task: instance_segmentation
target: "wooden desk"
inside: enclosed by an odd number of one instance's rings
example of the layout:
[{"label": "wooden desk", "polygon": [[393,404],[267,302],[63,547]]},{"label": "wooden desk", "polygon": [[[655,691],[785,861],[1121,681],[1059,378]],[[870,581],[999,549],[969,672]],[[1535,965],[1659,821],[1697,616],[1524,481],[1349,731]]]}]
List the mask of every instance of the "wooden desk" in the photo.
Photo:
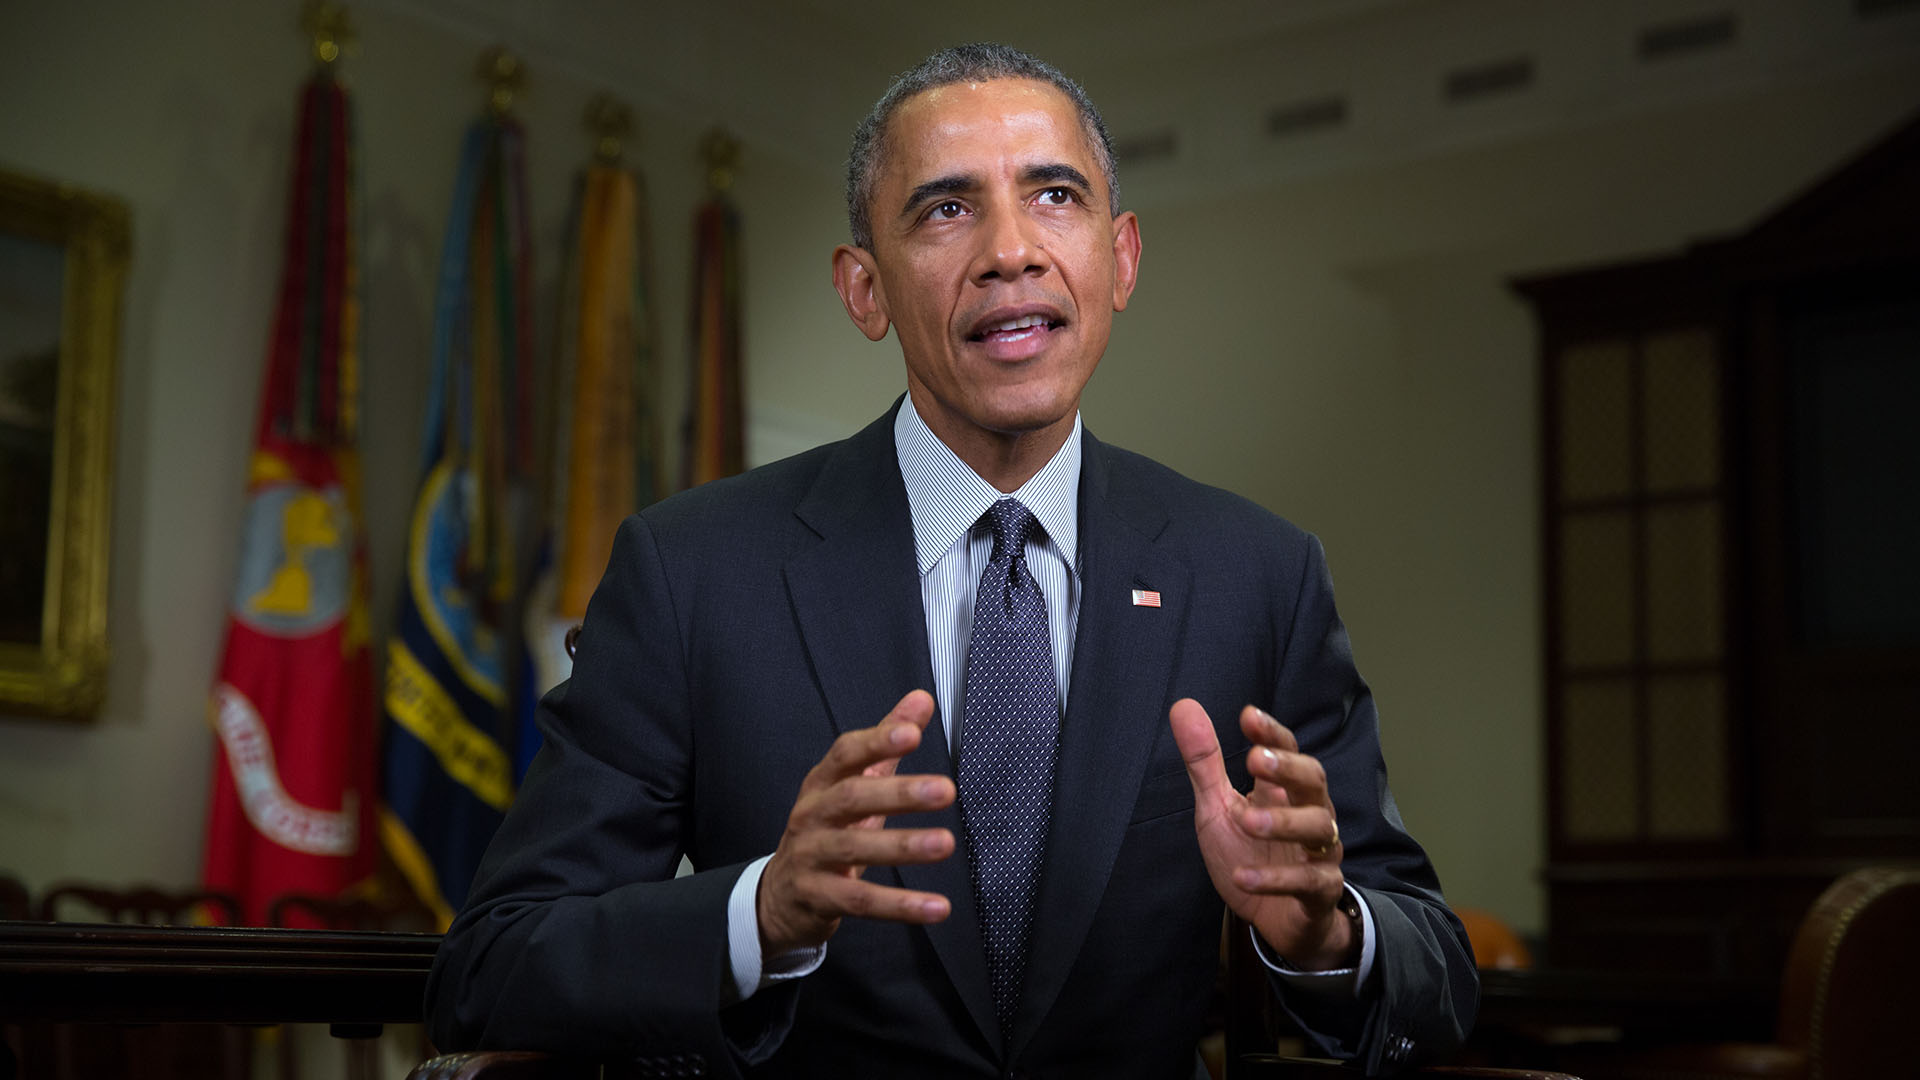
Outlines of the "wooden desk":
[{"label": "wooden desk", "polygon": [[314,1022],[353,1026],[419,1022],[422,1018],[425,983],[439,935],[208,927],[185,928],[55,923],[0,922],[0,1020],[138,1024],[172,1022],[255,1024]]}]

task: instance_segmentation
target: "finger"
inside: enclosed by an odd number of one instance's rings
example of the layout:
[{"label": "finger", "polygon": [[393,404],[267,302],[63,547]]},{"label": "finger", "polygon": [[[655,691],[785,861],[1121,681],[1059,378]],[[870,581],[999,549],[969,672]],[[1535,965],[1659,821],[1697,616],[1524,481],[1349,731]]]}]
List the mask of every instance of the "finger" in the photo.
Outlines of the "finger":
[{"label": "finger", "polygon": [[957,795],[954,782],[945,776],[913,774],[905,776],[856,776],[844,778],[828,787],[802,795],[791,818],[792,824],[799,827],[842,827],[876,816],[937,810],[950,805]]},{"label": "finger", "polygon": [[1252,705],[1246,705],[1239,716],[1242,732],[1255,744],[1267,746],[1289,753],[1298,752],[1298,743],[1291,731],[1266,712]]},{"label": "finger", "polygon": [[1218,798],[1224,789],[1230,789],[1217,736],[1206,710],[1196,700],[1185,698],[1175,703],[1170,710],[1170,721],[1174,737],[1183,759],[1195,793],[1196,804]]},{"label": "finger", "polygon": [[1330,837],[1317,844],[1303,845],[1303,850],[1309,860],[1325,861],[1336,865],[1343,860],[1343,847],[1336,821]]},{"label": "finger", "polygon": [[953,832],[943,828],[924,829],[818,830],[797,838],[792,847],[795,858],[804,866],[838,871],[853,867],[910,865],[940,861],[951,855],[956,847]]},{"label": "finger", "polygon": [[1324,766],[1311,755],[1273,750],[1268,747],[1257,747],[1248,755],[1248,770],[1258,784],[1284,789],[1289,803],[1296,805],[1326,805],[1330,803]]},{"label": "finger", "polygon": [[950,901],[938,894],[904,889],[837,875],[815,875],[806,882],[809,908],[828,919],[849,916],[906,923],[925,924],[943,921],[951,912]]},{"label": "finger", "polygon": [[[904,696],[877,726],[887,730],[889,746],[898,748],[898,754],[869,765],[865,771],[870,775],[883,776],[892,774],[901,757],[917,746],[935,711],[934,699],[927,691],[915,689]],[[918,733],[912,737],[906,736],[898,725],[908,725]]]},{"label": "finger", "polygon": [[1326,807],[1271,807],[1248,805],[1239,808],[1234,816],[1237,827],[1249,838],[1294,843],[1322,854],[1339,844],[1338,829],[1331,812]]},{"label": "finger", "polygon": [[824,788],[848,777],[859,775],[885,761],[895,761],[918,746],[920,731],[909,723],[883,723],[879,725],[847,732],[837,738],[822,758],[809,772],[802,788]]},{"label": "finger", "polygon": [[1241,866],[1234,869],[1233,877],[1234,884],[1246,892],[1264,895],[1288,895],[1317,901],[1315,907],[1330,907],[1338,901],[1345,877],[1336,866],[1324,863],[1283,863]]},{"label": "finger", "polygon": [[908,694],[875,726],[847,732],[838,737],[823,758],[810,771],[802,789],[822,787],[886,762],[881,771],[889,772],[899,759],[918,746],[924,729],[931,719],[933,708],[931,695],[917,690]]},{"label": "finger", "polygon": [[1271,779],[1278,767],[1280,751],[1264,746],[1253,747],[1247,757],[1248,770],[1254,782],[1247,799],[1252,805],[1269,806],[1288,806],[1293,801],[1285,787]]}]

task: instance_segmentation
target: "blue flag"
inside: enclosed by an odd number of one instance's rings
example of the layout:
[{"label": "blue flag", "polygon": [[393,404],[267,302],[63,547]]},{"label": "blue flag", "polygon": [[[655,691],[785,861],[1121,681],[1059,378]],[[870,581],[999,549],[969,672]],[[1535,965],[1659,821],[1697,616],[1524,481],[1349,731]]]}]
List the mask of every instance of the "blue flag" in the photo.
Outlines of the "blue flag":
[{"label": "blue flag", "polygon": [[513,609],[517,601],[517,486],[525,477],[529,269],[521,131],[512,120],[496,116],[475,124],[465,139],[437,288],[432,383],[426,427],[423,482],[416,500],[383,697],[383,843],[422,901],[446,924],[464,901],[481,857],[512,799],[516,779],[507,748],[526,689]]}]

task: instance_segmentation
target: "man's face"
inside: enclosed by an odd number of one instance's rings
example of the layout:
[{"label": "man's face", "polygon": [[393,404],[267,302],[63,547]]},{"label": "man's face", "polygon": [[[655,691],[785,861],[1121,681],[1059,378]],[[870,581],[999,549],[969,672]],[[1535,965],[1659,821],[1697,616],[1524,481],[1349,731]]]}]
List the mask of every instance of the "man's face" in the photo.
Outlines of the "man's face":
[{"label": "man's face", "polygon": [[1113,218],[1102,170],[1071,100],[1048,83],[1023,78],[939,87],[907,100],[890,121],[883,164],[872,195],[873,251],[845,248],[836,253],[836,282],[855,321],[875,341],[892,325],[901,341],[913,402],[933,431],[970,461],[967,448],[1070,426],[1080,395],[1105,350],[1114,312],[1123,309],[1132,290],[1139,251],[1137,223],[1130,212]]}]

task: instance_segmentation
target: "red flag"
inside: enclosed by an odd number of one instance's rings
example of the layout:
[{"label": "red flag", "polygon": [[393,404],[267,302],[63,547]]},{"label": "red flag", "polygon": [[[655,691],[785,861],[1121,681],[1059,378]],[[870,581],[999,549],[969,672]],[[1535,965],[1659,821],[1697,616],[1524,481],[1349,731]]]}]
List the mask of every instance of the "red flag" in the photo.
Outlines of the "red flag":
[{"label": "red flag", "polygon": [[333,895],[370,878],[374,869],[374,724],[355,415],[358,381],[350,119],[345,93],[323,70],[304,89],[288,215],[285,258],[248,486],[248,505],[225,649],[209,712],[217,736],[203,883],[240,899],[248,923],[264,925],[270,900],[288,891]]}]

